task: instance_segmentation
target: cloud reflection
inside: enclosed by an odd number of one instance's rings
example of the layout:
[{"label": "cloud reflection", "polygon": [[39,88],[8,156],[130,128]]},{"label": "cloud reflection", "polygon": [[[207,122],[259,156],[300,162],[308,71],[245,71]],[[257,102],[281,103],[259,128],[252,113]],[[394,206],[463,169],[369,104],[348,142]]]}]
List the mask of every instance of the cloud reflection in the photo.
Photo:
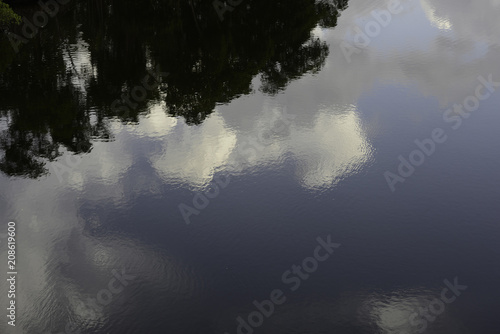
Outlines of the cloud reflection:
[{"label": "cloud reflection", "polygon": [[229,156],[236,145],[237,139],[236,134],[227,127],[222,117],[218,114],[214,113],[200,125],[196,127],[179,122],[175,128],[165,136],[162,137],[162,152],[158,155],[151,157],[152,164],[160,176],[167,181],[175,181],[189,184],[194,187],[202,187],[208,184],[212,179],[216,170],[227,163]]},{"label": "cloud reflection", "polygon": [[[215,171],[222,170],[231,173],[240,173],[246,170],[266,166],[281,160],[286,156],[291,156],[297,160],[296,177],[303,186],[310,189],[330,186],[351,173],[369,159],[372,149],[361,129],[355,107],[351,106],[344,107],[334,106],[320,110],[311,124],[291,124],[288,128],[270,138],[261,139],[270,133],[273,125],[279,122],[276,109],[267,109],[255,119],[252,130],[247,132],[239,132],[228,127],[220,113],[215,113],[197,128],[177,122],[175,129],[162,138],[162,152],[151,158],[152,164],[162,178],[167,182],[180,182],[196,188],[205,186],[212,181]],[[265,149],[255,149],[256,155],[242,156],[243,147],[253,139],[257,146]]]}]

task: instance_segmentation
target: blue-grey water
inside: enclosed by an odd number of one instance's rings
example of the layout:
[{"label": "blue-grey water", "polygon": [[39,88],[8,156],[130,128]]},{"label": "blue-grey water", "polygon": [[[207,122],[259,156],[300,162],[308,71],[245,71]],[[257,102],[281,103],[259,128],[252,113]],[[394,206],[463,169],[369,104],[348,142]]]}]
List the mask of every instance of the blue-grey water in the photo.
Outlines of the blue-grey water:
[{"label": "blue-grey water", "polygon": [[[330,334],[499,333],[500,298],[500,1],[494,0],[308,1],[244,1],[218,16],[210,1],[115,2],[109,1],[69,2],[35,35],[14,47],[5,34],[0,44],[0,265],[1,333],[71,333],[92,334],[159,333]],[[16,223],[16,307],[15,328],[8,317],[8,222]],[[35,2],[16,9],[29,18],[40,8]]]}]

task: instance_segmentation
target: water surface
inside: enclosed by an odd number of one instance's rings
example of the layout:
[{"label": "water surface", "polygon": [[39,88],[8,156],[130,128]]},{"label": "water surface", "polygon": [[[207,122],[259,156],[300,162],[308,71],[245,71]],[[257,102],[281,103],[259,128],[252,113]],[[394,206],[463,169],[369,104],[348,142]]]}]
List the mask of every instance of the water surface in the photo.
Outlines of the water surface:
[{"label": "water surface", "polygon": [[[282,290],[285,300],[256,326],[239,333],[494,333],[498,331],[499,288],[500,147],[499,130],[500,84],[485,87],[484,81],[500,82],[499,1],[408,0],[394,7],[391,1],[355,0],[316,4],[312,1],[244,1],[220,19],[210,2],[161,1],[144,3],[123,1],[75,2],[66,6],[16,52],[5,37],[0,43],[0,252],[7,259],[6,233],[9,220],[17,223],[17,327],[8,326],[5,315],[0,322],[4,333],[236,333],[241,322],[258,309],[252,302],[268,300],[273,290]],[[297,286],[281,276],[315,253],[319,238],[341,245]],[[382,25],[372,15],[396,8]],[[20,8],[28,17],[40,8],[35,5]],[[8,289],[4,279],[0,287],[3,306]],[[131,277],[123,283],[115,278],[123,271]],[[361,29],[368,39],[357,36]]]}]

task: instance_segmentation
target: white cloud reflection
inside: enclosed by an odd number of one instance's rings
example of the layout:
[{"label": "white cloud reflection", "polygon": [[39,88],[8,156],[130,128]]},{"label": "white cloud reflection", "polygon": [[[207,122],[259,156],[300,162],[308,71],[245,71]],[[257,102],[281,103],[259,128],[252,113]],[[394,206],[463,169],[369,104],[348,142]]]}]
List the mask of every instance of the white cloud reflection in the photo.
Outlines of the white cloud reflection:
[{"label": "white cloud reflection", "polygon": [[222,117],[216,113],[197,126],[189,126],[181,122],[177,123],[177,127],[166,135],[162,137],[162,152],[158,155],[151,157],[152,165],[163,179],[168,180],[176,179],[196,187],[201,187],[210,182],[216,170],[227,163],[229,157],[236,144],[237,139],[236,134],[227,127]]},{"label": "white cloud reflection", "polygon": [[344,110],[345,114],[341,116],[334,112],[333,107],[321,110],[315,119],[313,127],[308,129],[302,129],[292,134],[288,148],[295,156],[299,156],[299,160],[302,166],[296,173],[304,188],[318,188],[334,184],[344,177],[353,173],[369,159],[372,149],[360,126],[358,117],[353,106],[350,110]]},{"label": "white cloud reflection", "polygon": [[[262,140],[266,133],[271,133],[270,128],[279,121],[276,109],[266,109],[256,118],[251,131],[236,131],[228,126],[220,113],[216,112],[202,124],[196,127],[179,122],[174,130],[162,137],[162,151],[151,158],[152,164],[160,176],[166,181],[187,184],[196,188],[205,186],[211,181],[216,171],[224,169],[230,173],[240,173],[247,169],[253,169],[268,165],[287,156],[293,156],[297,161],[296,175],[298,180],[305,188],[314,188],[330,186],[368,159],[371,151],[370,145],[360,127],[355,107],[349,106],[343,108],[334,106],[318,110],[312,123],[296,124],[291,121],[290,127],[270,139]],[[257,142],[256,155],[241,156],[243,145],[253,141]]]},{"label": "white cloud reflection", "polygon": [[451,30],[452,28],[452,24],[447,18],[441,17],[436,14],[436,10],[434,6],[427,0],[421,0],[421,5],[430,23],[434,26],[440,29],[445,30]]}]

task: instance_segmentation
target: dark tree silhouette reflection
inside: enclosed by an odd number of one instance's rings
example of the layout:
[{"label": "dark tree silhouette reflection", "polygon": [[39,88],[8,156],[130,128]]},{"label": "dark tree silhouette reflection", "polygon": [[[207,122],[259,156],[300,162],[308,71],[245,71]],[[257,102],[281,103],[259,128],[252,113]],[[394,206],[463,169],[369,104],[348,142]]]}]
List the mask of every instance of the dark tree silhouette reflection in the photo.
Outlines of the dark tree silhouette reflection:
[{"label": "dark tree silhouette reflection", "polygon": [[[220,21],[211,1],[162,0],[147,2],[124,0],[89,0],[68,5],[15,54],[6,37],[0,38],[0,115],[2,122],[0,138],[0,170],[9,175],[37,177],[46,173],[46,162],[57,158],[63,150],[80,153],[90,150],[91,140],[111,138],[106,119],[113,117],[126,122],[137,122],[139,113],[147,112],[148,103],[164,100],[167,114],[183,117],[188,124],[200,124],[214,109],[217,104],[224,104],[239,96],[252,92],[251,80],[260,74],[263,93],[275,94],[282,90],[293,80],[321,69],[328,54],[328,46],[311,35],[316,26],[335,27],[340,10],[347,6],[347,1],[286,0],[282,1],[247,0],[233,10],[224,14],[224,20]],[[113,102],[140,83],[147,71],[158,66],[169,74],[157,89],[149,92],[146,99],[133,108],[112,108]],[[92,68],[82,70],[72,56],[78,48],[86,48]],[[26,15],[39,8],[22,8]],[[22,35],[18,28],[12,32]]]}]

